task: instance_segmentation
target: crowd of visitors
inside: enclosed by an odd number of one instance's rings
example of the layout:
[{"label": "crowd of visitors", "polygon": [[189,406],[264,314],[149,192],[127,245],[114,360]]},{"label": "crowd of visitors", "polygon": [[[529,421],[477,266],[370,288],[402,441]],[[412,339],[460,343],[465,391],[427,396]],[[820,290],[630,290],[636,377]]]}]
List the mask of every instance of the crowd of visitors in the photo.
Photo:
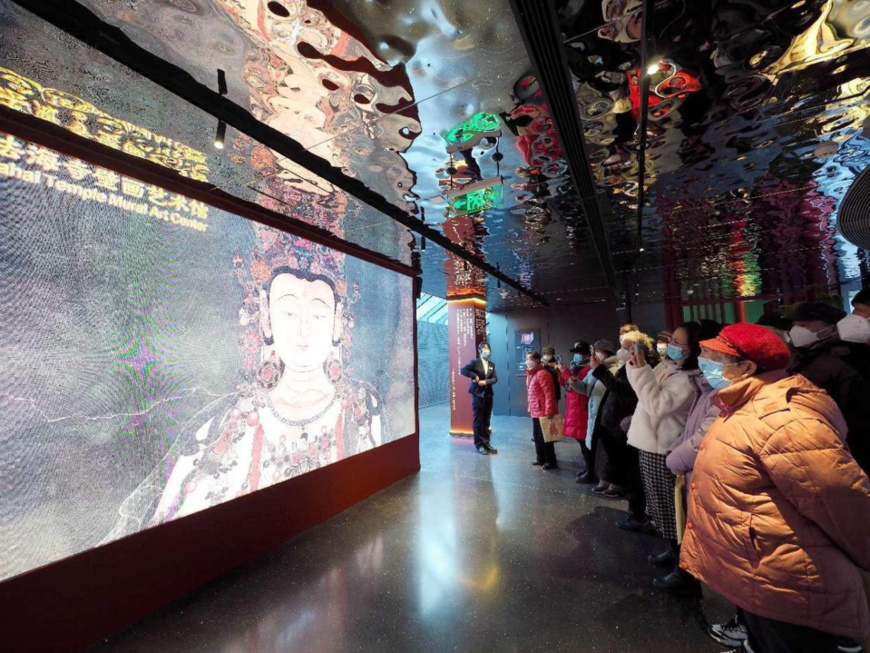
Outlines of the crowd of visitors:
[{"label": "crowd of visitors", "polygon": [[621,326],[618,344],[606,339],[574,342],[567,364],[550,348],[527,355],[528,410],[532,417],[537,465],[548,471],[559,468],[553,441],[547,432],[560,412],[560,392],[564,394],[562,436],[579,443],[584,465],[575,480],[599,496],[628,502],[628,514],[615,525],[631,532],[656,532],[667,542],[661,553],[649,557],[649,563],[665,571],[653,581],[657,588],[678,595],[700,595],[703,582],[737,607],[731,622],[710,626],[710,637],[735,650],[757,653],[860,651],[870,638],[870,479],[870,290],[854,297],[852,314],[819,301],[798,305],[789,317],[768,314],[756,324],[721,325],[708,320],[687,323],[652,338],[632,323]]}]

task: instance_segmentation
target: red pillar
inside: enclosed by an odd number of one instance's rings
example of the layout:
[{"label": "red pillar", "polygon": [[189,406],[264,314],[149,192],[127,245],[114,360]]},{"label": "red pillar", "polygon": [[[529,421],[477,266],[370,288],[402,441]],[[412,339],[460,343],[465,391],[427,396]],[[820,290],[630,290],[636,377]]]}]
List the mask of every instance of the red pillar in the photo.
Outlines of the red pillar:
[{"label": "red pillar", "polygon": [[471,381],[460,375],[460,369],[467,363],[478,356],[477,346],[485,340],[486,302],[478,297],[467,299],[448,300],[448,336],[449,348],[450,390],[451,424],[450,435],[468,437],[473,436],[473,417],[471,405],[471,397],[467,391]]},{"label": "red pillar", "polygon": [[[460,375],[461,368],[470,361],[478,356],[477,346],[486,339],[486,274],[463,259],[449,253],[446,263],[447,270],[448,334],[450,380],[451,436],[473,437],[473,416],[470,396],[467,391],[471,381]],[[442,225],[445,235],[454,242],[462,243],[473,252],[479,253],[474,236],[475,232],[474,222],[470,216],[456,216],[445,221]]]}]

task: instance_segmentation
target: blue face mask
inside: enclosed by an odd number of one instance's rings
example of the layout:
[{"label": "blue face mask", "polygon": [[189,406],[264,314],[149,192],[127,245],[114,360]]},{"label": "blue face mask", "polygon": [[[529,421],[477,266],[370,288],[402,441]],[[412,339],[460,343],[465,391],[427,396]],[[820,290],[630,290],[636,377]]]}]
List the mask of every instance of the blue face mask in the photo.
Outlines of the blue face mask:
[{"label": "blue face mask", "polygon": [[577,353],[575,353],[572,358],[572,362],[576,364],[580,364],[582,362],[582,358],[581,354]]},{"label": "blue face mask", "polygon": [[673,344],[668,344],[667,350],[667,354],[668,358],[675,362],[679,362],[684,359],[684,355],[681,347]]},{"label": "blue face mask", "polygon": [[731,381],[724,378],[723,374],[724,364],[707,358],[699,357],[698,359],[699,367],[708,384],[716,390],[721,390],[731,385]]}]

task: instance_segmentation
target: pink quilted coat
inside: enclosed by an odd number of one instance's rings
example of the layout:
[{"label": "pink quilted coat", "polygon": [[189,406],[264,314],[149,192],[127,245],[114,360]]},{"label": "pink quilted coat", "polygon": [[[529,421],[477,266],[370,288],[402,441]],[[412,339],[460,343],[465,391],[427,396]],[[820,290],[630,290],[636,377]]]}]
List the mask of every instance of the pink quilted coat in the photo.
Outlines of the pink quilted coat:
[{"label": "pink quilted coat", "polygon": [[[587,431],[588,414],[587,405],[588,399],[587,395],[579,393],[567,387],[565,396],[566,400],[563,431],[564,435],[585,442]],[[560,383],[564,386],[571,379],[584,379],[588,373],[590,369],[587,365],[578,370],[577,375],[572,375],[568,368],[564,368],[559,376]]]},{"label": "pink quilted coat", "polygon": [[719,391],[718,399],[723,411],[700,446],[692,478],[687,526],[680,565],[739,607],[759,616],[813,628],[859,640],[870,631],[870,616],[860,570],[870,570],[870,482],[843,444],[847,430],[841,412],[829,396],[801,376],[788,377],[784,371],[761,374]]},{"label": "pink quilted coat", "polygon": [[533,369],[528,371],[526,381],[528,397],[528,409],[531,417],[536,418],[555,415],[558,411],[555,394],[555,387],[552,375],[540,364]]}]

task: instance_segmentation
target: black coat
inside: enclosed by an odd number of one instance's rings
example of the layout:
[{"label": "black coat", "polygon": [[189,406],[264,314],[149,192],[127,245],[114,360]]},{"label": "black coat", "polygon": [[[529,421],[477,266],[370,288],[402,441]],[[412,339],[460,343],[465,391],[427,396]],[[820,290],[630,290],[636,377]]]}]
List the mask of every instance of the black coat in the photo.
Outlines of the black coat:
[{"label": "black coat", "polygon": [[846,343],[837,338],[832,338],[808,348],[795,349],[788,371],[793,374],[800,374],[817,386],[827,392],[840,408],[848,426],[847,442],[856,461],[866,472],[870,473],[870,347],[860,344]]},{"label": "black coat", "polygon": [[610,371],[607,366],[602,364],[592,372],[593,376],[607,388],[607,392],[599,409],[597,421],[600,426],[615,435],[620,433],[624,440],[626,436],[620,425],[625,418],[633,415],[638,403],[638,398],[627,377],[627,365],[620,368],[615,374]]},{"label": "black coat", "polygon": [[556,367],[551,365],[545,364],[544,369],[549,372],[553,379],[557,403],[562,400],[561,384],[559,380],[559,372]]},{"label": "black coat", "polygon": [[[468,393],[479,397],[492,396],[493,391],[491,386],[498,382],[498,378],[495,369],[495,364],[488,360],[489,370],[488,374],[485,372],[482,360],[478,358],[471,361],[459,372],[464,376],[472,380]],[[475,382],[475,378],[486,381],[486,386],[480,386]]]}]

